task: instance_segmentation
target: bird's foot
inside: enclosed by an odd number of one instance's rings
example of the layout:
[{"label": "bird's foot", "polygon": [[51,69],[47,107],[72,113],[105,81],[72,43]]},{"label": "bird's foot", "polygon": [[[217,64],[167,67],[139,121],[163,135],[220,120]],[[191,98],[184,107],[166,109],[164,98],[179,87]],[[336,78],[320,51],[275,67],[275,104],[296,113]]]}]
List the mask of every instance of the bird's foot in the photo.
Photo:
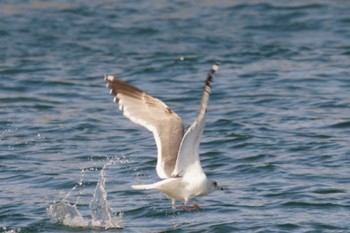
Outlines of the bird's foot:
[{"label": "bird's foot", "polygon": [[[173,204],[172,209],[176,210],[177,209],[181,209],[181,207],[184,211],[189,212],[191,212],[191,208],[186,204],[182,205],[174,205]],[[199,203],[195,202],[193,202],[193,209],[200,209],[200,207]]]},{"label": "bird's foot", "polygon": [[195,202],[193,202],[193,207],[196,209],[200,209],[200,207],[199,203]]},{"label": "bird's foot", "polygon": [[187,212],[191,212],[191,209],[186,205],[184,205],[183,208],[183,210]]},{"label": "bird's foot", "polygon": [[174,205],[176,206],[172,206],[172,209],[176,210],[177,209],[182,209],[187,212],[191,212],[191,209],[186,205]]}]

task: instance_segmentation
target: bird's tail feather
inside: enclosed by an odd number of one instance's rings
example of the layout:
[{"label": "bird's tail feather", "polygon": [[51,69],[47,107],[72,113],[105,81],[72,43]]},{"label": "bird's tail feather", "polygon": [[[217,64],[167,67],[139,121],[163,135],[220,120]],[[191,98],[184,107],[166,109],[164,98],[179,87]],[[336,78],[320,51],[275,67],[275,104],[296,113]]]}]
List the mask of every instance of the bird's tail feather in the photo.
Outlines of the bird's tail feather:
[{"label": "bird's tail feather", "polygon": [[134,189],[141,190],[156,189],[156,185],[154,184],[147,184],[143,185],[132,185],[131,187]]}]

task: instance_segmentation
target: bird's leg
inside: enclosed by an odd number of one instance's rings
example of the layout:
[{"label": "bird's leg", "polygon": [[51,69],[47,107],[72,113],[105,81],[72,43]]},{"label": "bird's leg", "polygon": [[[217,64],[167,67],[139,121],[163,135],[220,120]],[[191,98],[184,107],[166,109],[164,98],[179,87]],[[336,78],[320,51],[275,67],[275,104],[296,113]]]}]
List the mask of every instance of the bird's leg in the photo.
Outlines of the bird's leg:
[{"label": "bird's leg", "polygon": [[193,202],[193,207],[197,209],[200,209],[200,207],[199,203],[195,202]]},{"label": "bird's leg", "polygon": [[186,199],[184,203],[183,210],[184,210],[188,212],[192,212],[191,211],[188,207],[188,202]]},{"label": "bird's leg", "polygon": [[187,205],[187,202],[183,203],[185,204],[181,206],[180,204],[180,206],[176,206],[176,200],[174,199],[172,199],[172,209],[174,210],[180,208],[181,208],[186,211],[189,212],[191,211]]},{"label": "bird's leg", "polygon": [[174,210],[179,208],[183,208],[183,206],[176,206],[176,200],[174,199],[172,199],[172,209]]},{"label": "bird's leg", "polygon": [[174,209],[175,211],[176,207],[176,200],[174,199],[172,199],[172,209]]}]

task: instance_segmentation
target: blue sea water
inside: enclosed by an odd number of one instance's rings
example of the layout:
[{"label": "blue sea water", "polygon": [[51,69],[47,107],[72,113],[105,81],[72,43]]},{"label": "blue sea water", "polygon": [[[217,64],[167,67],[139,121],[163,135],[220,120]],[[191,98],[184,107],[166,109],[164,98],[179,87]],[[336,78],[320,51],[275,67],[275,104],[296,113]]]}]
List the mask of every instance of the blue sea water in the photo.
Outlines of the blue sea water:
[{"label": "blue sea water", "polygon": [[[82,1],[2,0],[0,11],[0,231],[7,232],[284,232],[350,232],[350,1],[278,1],[274,0],[252,1]],[[188,213],[181,210],[173,211],[169,200],[162,194],[155,191],[140,191],[130,189],[132,184],[153,182],[159,180],[155,173],[156,149],[152,134],[145,129],[132,123],[121,114],[105,87],[103,76],[106,72],[117,76],[163,100],[190,125],[198,113],[201,91],[207,73],[214,62],[219,62],[221,67],[214,81],[208,109],[207,123],[200,148],[202,165],[208,176],[224,186],[226,190],[196,199],[202,208]],[[52,204],[65,200],[77,208],[83,217],[90,216],[90,204],[106,163],[111,165],[106,169],[104,190],[110,207],[115,215],[123,214],[124,229],[107,229],[90,226],[76,227],[52,221],[49,211]]]}]

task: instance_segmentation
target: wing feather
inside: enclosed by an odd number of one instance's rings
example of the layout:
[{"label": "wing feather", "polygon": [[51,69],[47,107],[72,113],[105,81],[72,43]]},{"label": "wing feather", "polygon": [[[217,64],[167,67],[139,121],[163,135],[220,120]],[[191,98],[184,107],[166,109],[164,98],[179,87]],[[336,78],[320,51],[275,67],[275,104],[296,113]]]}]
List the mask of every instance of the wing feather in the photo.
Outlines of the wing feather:
[{"label": "wing feather", "polygon": [[156,168],[158,176],[163,179],[170,177],[174,169],[177,158],[179,147],[184,134],[184,126],[180,117],[165,104],[157,98],[155,98],[139,89],[115,77],[109,75],[105,75],[105,79],[112,95],[115,96],[114,101],[119,105],[119,109],[125,114],[123,115],[135,123],[143,126],[153,133],[156,142],[158,154],[157,157],[157,164]]},{"label": "wing feather", "polygon": [[215,72],[219,69],[219,65],[216,62],[212,67],[206,79],[201,100],[200,111],[198,116],[186,132],[182,140],[179,151],[174,171],[173,170],[172,176],[184,176],[188,173],[204,173],[200,164],[199,153],[199,148],[201,137],[203,133],[205,126],[206,115],[207,109],[207,105],[209,97],[211,90],[211,82],[213,81]]}]

